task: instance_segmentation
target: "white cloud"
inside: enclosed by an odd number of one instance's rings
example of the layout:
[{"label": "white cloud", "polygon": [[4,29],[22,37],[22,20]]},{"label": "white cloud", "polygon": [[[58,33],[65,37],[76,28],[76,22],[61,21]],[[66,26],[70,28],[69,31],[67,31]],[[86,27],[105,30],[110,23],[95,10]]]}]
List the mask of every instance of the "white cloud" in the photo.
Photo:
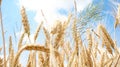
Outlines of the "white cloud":
[{"label": "white cloud", "polygon": [[[69,12],[73,7],[74,5],[74,0],[19,0],[20,4],[20,5],[24,6],[27,10],[31,10],[36,12],[36,15],[34,19],[35,21],[40,22],[45,19],[42,17],[41,10],[42,10],[48,22],[45,24],[47,27],[51,27],[54,23],[55,20],[62,19],[62,21],[63,21],[67,19],[67,16],[63,15],[61,15],[58,11],[58,10],[63,9]],[[83,10],[88,4],[92,2],[92,0],[76,0],[77,2],[77,7],[78,11]]]}]

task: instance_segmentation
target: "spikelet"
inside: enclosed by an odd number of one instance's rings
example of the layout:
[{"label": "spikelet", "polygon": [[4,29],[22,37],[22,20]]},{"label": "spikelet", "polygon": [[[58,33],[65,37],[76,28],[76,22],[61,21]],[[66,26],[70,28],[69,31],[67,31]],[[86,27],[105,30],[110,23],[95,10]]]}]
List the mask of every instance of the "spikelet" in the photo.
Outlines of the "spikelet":
[{"label": "spikelet", "polygon": [[65,62],[63,62],[61,54],[58,52],[59,53],[55,53],[55,58],[58,64],[58,67],[63,67],[64,66],[63,63]]},{"label": "spikelet", "polygon": [[107,67],[112,67],[113,60],[112,60],[108,63]]},{"label": "spikelet", "polygon": [[69,24],[72,16],[72,14],[69,14],[68,16],[68,20],[64,22],[63,26],[61,23],[62,22],[58,20],[57,19],[56,24],[51,31],[51,34],[55,34],[59,32],[59,30],[61,27],[60,28],[61,24],[64,31],[65,30]]},{"label": "spikelet", "polygon": [[77,52],[77,56],[79,52],[78,53],[79,49],[78,47],[79,43],[79,39],[80,39],[77,29],[76,25],[77,21],[77,19],[75,17],[74,19],[72,28],[73,32],[72,31],[73,38],[75,42],[75,49]]},{"label": "spikelet", "polygon": [[63,39],[64,31],[62,24],[60,21],[56,21],[58,22],[57,28],[56,32],[57,30],[55,39],[54,43],[54,45],[55,43],[54,48],[58,49],[58,47],[59,47],[62,40]]},{"label": "spikelet", "polygon": [[43,66],[48,67],[49,67],[50,63],[49,64],[50,60],[49,56],[50,58],[49,53],[45,58],[43,65]]},{"label": "spikelet", "polygon": [[67,28],[71,20],[72,16],[72,14],[69,14],[68,17],[67,21],[64,21],[63,25],[62,26],[64,31],[66,28]]},{"label": "spikelet", "polygon": [[100,67],[104,67],[104,57],[105,53],[104,52],[101,56],[100,61]]},{"label": "spikelet", "polygon": [[88,50],[89,52],[87,53],[91,53],[92,47],[92,36],[90,32],[90,29],[87,30],[87,34],[88,46]]},{"label": "spikelet", "polygon": [[24,32],[28,34],[29,37],[30,33],[30,28],[28,20],[25,9],[26,8],[22,7],[21,12],[22,19],[22,23],[24,28]]},{"label": "spikelet", "polygon": [[120,25],[120,4],[118,4],[118,8],[116,17],[115,18],[116,20],[115,21],[114,28],[116,28],[119,23]]},{"label": "spikelet", "polygon": [[93,67],[93,62],[91,57],[91,53],[87,50],[86,51],[87,58],[88,62],[88,65],[91,67]]},{"label": "spikelet", "polygon": [[115,50],[115,52],[119,53],[119,51],[118,51],[115,43],[112,39],[107,31],[104,27],[102,27],[103,31],[107,38],[109,43],[110,43],[111,47]]},{"label": "spikelet", "polygon": [[[24,33],[23,32],[18,43],[18,51],[22,46],[22,42],[24,37]],[[19,64],[19,60],[15,62],[17,63],[15,64]]]},{"label": "spikelet", "polygon": [[[14,49],[12,47],[11,52],[9,56],[9,67],[12,67],[14,56]],[[18,62],[17,61],[17,63],[18,63]]]},{"label": "spikelet", "polygon": [[55,35],[54,34],[58,33],[58,31],[59,31],[61,27],[60,28],[61,24],[61,21],[58,20],[54,23],[56,23],[53,28],[52,27],[51,34]]},{"label": "spikelet", "polygon": [[95,34],[93,34],[92,37],[93,39],[92,40],[94,49],[93,54],[94,52],[94,58],[98,57],[97,56],[98,46],[98,42],[99,41],[95,40]]},{"label": "spikelet", "polygon": [[10,58],[9,63],[9,67],[11,67],[13,62],[12,63],[13,59],[12,61],[13,57],[13,53],[12,42],[12,37],[10,35],[9,40],[9,60]]},{"label": "spikelet", "polygon": [[[46,38],[45,41],[45,47],[49,48],[50,46],[50,34],[46,28],[44,26],[43,28],[44,34]],[[49,55],[48,53],[45,53],[45,59],[46,57],[44,64],[42,65],[47,66],[49,66],[49,58],[50,60]]]},{"label": "spikelet", "polygon": [[[93,63],[93,67],[96,67],[97,65],[97,64],[96,60],[97,62],[96,58],[96,54],[94,53],[95,54],[91,53],[92,57],[93,58],[91,58],[93,62],[91,63]],[[95,52],[97,52],[96,50]]]},{"label": "spikelet", "polygon": [[77,36],[78,38],[77,33],[76,22],[76,18],[74,18],[72,29],[73,29],[73,33],[72,31],[74,41],[77,43],[78,43],[78,39]]},{"label": "spikelet", "polygon": [[[111,63],[112,60],[113,62],[113,58],[109,59],[107,59],[107,60],[104,64],[104,66],[106,66]],[[110,67],[109,65],[108,67]]]},{"label": "spikelet", "polygon": [[117,59],[117,61],[114,66],[115,67],[117,67],[118,63],[120,59],[120,54]]},{"label": "spikelet", "polygon": [[23,39],[24,38],[24,34],[23,32],[18,43],[18,50],[21,48]]},{"label": "spikelet", "polygon": [[[115,48],[114,45],[115,45],[109,34],[108,33],[106,30],[103,25],[100,25],[98,26],[98,30],[101,37],[102,37],[102,40],[106,46],[106,47],[109,53],[111,53],[112,54],[112,48],[114,49]],[[113,47],[111,48],[111,47]]]},{"label": "spikelet", "polygon": [[44,58],[42,52],[39,51],[38,54],[38,63],[39,67],[43,67],[44,62]]},{"label": "spikelet", "polygon": [[38,27],[35,33],[34,37],[34,41],[36,41],[37,38],[40,30],[43,24],[43,22],[41,22],[41,23]]},{"label": "spikelet", "polygon": [[12,47],[12,37],[10,35],[9,40],[9,55],[11,53]]},{"label": "spikelet", "polygon": [[43,29],[46,39],[45,46],[48,47],[49,47],[50,41],[50,35],[48,31],[44,26]]},{"label": "spikelet", "polygon": [[114,28],[116,28],[119,23],[119,20],[116,18],[114,25]]},{"label": "spikelet", "polygon": [[51,35],[52,33],[55,37],[54,42],[54,48],[58,49],[58,48],[60,45],[61,47],[64,42],[64,36],[65,30],[67,27],[69,23],[72,16],[71,13],[68,17],[68,19],[66,23],[65,21],[62,25],[62,22],[58,20],[55,22],[57,23],[53,29],[52,28]]},{"label": "spikelet", "polygon": [[72,52],[71,51],[70,43],[68,42],[67,41],[64,45],[63,47],[62,45],[62,48],[66,55],[67,60],[69,60],[69,57]]},{"label": "spikelet", "polygon": [[116,45],[117,44],[116,41],[114,41],[115,45],[115,53],[116,55],[119,54],[119,51]]},{"label": "spikelet", "polygon": [[60,45],[61,47],[64,42],[64,37],[65,31],[68,26],[70,22],[70,20],[72,16],[73,15],[69,14],[67,22],[64,22],[62,25],[62,22],[58,21],[56,22],[58,22],[57,27],[57,31],[56,29],[57,32],[55,40],[55,46],[53,47],[58,48]]},{"label": "spikelet", "polygon": [[[73,38],[75,42],[75,47],[73,53],[72,53],[68,62],[68,66],[67,67],[71,66],[72,62],[73,64],[73,60],[75,56],[76,54],[77,56],[78,57],[79,57],[79,53],[78,50],[79,52],[78,44],[81,44],[81,42],[79,42],[80,37],[79,39],[78,34],[76,26],[76,22],[77,22],[76,18],[74,18],[72,29],[73,33],[72,31]],[[78,59],[79,59],[80,58],[78,58]]]},{"label": "spikelet", "polygon": [[77,53],[76,47],[72,53],[71,53],[68,63],[67,67],[70,67],[73,62],[74,58]]},{"label": "spikelet", "polygon": [[86,48],[84,47],[82,47],[82,51],[81,51],[83,64],[83,67],[88,66],[88,61],[86,57],[87,57],[86,50]]}]

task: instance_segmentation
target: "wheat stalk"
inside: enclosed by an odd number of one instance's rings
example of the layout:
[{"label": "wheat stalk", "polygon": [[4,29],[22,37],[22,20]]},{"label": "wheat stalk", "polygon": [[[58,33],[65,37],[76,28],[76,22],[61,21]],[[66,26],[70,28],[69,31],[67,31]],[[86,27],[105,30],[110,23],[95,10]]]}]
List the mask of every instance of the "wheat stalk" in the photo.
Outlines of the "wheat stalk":
[{"label": "wheat stalk", "polygon": [[4,52],[4,67],[6,67],[6,51],[5,40],[4,33],[4,29],[3,25],[2,18],[1,6],[1,2],[2,0],[0,2],[0,21],[1,29],[2,33],[1,31],[2,35],[3,44]]}]

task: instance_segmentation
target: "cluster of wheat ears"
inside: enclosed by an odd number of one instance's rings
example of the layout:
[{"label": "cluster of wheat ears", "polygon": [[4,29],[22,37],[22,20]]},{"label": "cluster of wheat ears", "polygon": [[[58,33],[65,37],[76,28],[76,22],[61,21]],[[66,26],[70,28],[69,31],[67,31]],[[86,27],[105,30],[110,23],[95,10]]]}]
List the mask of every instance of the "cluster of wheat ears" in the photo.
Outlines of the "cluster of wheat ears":
[{"label": "cluster of wheat ears", "polygon": [[[43,22],[41,22],[41,23],[36,30],[35,34],[34,35],[34,43],[24,44],[23,43],[23,39],[26,35],[24,34],[27,34],[29,40],[30,32],[30,27],[26,13],[24,7],[22,7],[21,12],[22,19],[22,23],[24,28],[24,32],[21,36],[17,45],[18,46],[18,50],[17,53],[14,53],[14,49],[12,45],[12,38],[10,35],[9,40],[9,54],[7,58],[7,60],[4,58],[0,58],[0,67],[8,67],[6,66],[13,67],[22,67],[22,64],[18,61],[20,61],[20,56],[22,52],[26,51],[30,51],[28,58],[28,61],[25,62],[27,62],[26,67],[64,67],[64,66],[71,67],[119,67],[120,65],[120,51],[119,51],[116,43],[111,37],[107,31],[104,25],[100,24],[96,27],[96,31],[89,29],[86,30],[86,37],[85,37],[87,41],[84,41],[87,43],[83,43],[83,41],[81,38],[81,36],[77,30],[76,23],[77,23],[76,18],[72,18],[75,17],[71,14],[69,14],[67,21],[66,21],[63,23],[60,21],[55,22],[58,23],[51,29],[53,30],[49,31],[43,26]],[[65,40],[66,29],[67,29],[70,23],[70,21],[72,24],[72,36],[73,36],[72,40],[74,40],[74,44],[73,44],[69,41]],[[41,29],[43,29],[45,36],[45,45],[36,43],[37,38]],[[120,23],[118,22],[120,21],[116,20],[115,27]],[[120,14],[119,16],[115,19],[119,19]],[[71,22],[71,18],[73,21]],[[84,45],[87,44],[87,46]],[[70,46],[73,45],[72,47]],[[98,47],[103,47],[101,48]],[[103,48],[104,48],[104,50],[102,49]]]}]

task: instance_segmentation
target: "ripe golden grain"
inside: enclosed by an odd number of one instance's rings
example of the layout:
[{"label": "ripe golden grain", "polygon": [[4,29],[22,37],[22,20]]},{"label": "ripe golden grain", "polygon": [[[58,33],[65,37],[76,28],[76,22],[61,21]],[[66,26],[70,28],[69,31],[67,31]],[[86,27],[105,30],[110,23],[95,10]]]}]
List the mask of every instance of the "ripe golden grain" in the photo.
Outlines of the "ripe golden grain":
[{"label": "ripe golden grain", "polygon": [[35,33],[34,37],[34,41],[36,41],[37,38],[40,30],[43,24],[43,22],[41,22],[41,23],[38,27]]},{"label": "ripe golden grain", "polygon": [[87,35],[88,46],[88,50],[89,52],[87,53],[91,53],[92,47],[92,36],[90,30],[90,29],[87,30],[87,34],[86,37]]},{"label": "ripe golden grain", "polygon": [[46,39],[45,44],[46,47],[49,47],[50,41],[50,34],[44,26],[43,29]]},{"label": "ripe golden grain", "polygon": [[58,49],[58,47],[59,47],[62,40],[64,36],[62,35],[64,35],[64,31],[62,23],[63,22],[57,21],[58,23],[57,28],[56,32],[57,30],[55,39],[54,44],[54,48]]},{"label": "ripe golden grain", "polygon": [[[72,16],[71,13],[68,17],[68,20],[63,23],[59,20],[57,22],[55,26],[52,30],[51,33],[44,27],[42,28],[44,32],[46,39],[45,38],[45,43],[42,47],[41,44],[36,44],[36,42],[35,42],[38,36],[40,30],[42,26],[43,22],[37,27],[33,40],[34,38],[34,44],[28,44],[22,45],[24,34],[27,33],[29,37],[30,33],[30,27],[28,21],[27,15],[26,14],[24,6],[21,11],[22,19],[22,23],[24,28],[24,32],[21,36],[17,46],[18,46],[18,50],[16,54],[14,56],[14,50],[12,44],[12,38],[10,35],[9,42],[9,54],[8,58],[9,62],[8,64],[7,61],[2,62],[4,61],[2,60],[6,58],[0,58],[0,67],[2,67],[6,62],[9,66],[10,67],[22,67],[22,66],[19,62],[20,59],[19,58],[22,52],[26,50],[30,52],[27,63],[27,67],[34,67],[38,66],[42,67],[64,67],[66,63],[67,67],[105,67],[113,67],[111,66],[117,67],[120,61],[119,59],[120,57],[117,45],[112,39],[106,29],[103,25],[98,25],[98,33],[95,32],[93,28],[92,32],[91,30],[85,30],[87,34],[85,40],[87,40],[88,41],[83,41],[81,36],[78,31],[76,24],[77,24],[77,19],[76,15],[72,22],[71,21]],[[72,35],[74,37],[71,39],[75,41],[67,41],[65,38],[65,33],[70,23],[73,23],[71,36]],[[100,46],[100,48],[102,43],[105,47],[106,46],[105,50],[97,48]],[[74,0],[75,8],[75,15],[77,12],[76,1]],[[119,22],[118,16],[117,18],[115,27],[115,29]],[[36,60],[36,56],[37,57],[36,53],[38,54],[38,60]],[[45,19],[44,15],[43,13],[43,16]],[[37,50],[39,52],[36,52]],[[85,46],[87,45],[88,47]],[[119,10],[118,12],[120,12]],[[89,43],[86,43],[87,42]],[[118,58],[115,58],[116,57]],[[115,60],[117,61],[114,61]],[[38,65],[37,64],[38,62]]]},{"label": "ripe golden grain", "polygon": [[[102,38],[102,40],[106,46],[106,47],[109,53],[111,53],[112,54],[112,48],[114,49],[114,43],[113,43],[113,40],[111,40],[111,38],[110,35],[107,32],[103,25],[100,25],[98,26],[99,33]],[[112,48],[111,48],[112,45]],[[112,42],[111,41],[112,41]]]},{"label": "ripe golden grain", "polygon": [[9,40],[9,55],[11,53],[12,47],[12,37],[10,35]]},{"label": "ripe golden grain", "polygon": [[43,67],[44,59],[42,52],[39,51],[38,54],[38,63],[39,67]]},{"label": "ripe golden grain", "polygon": [[[12,47],[9,57],[9,67],[12,67],[14,56],[14,49]],[[17,62],[18,64],[18,61]]]},{"label": "ripe golden grain", "polygon": [[120,22],[120,4],[118,4],[117,15],[116,13],[115,19],[114,28],[116,28],[118,24],[119,26]]},{"label": "ripe golden grain", "polygon": [[9,40],[9,67],[12,67],[14,54],[14,51],[12,47],[12,37],[10,35]]},{"label": "ripe golden grain", "polygon": [[18,50],[21,48],[23,39],[24,38],[24,34],[23,32],[18,43]]},{"label": "ripe golden grain", "polygon": [[30,28],[28,20],[25,9],[26,8],[22,7],[21,12],[22,19],[22,23],[24,28],[24,32],[28,34],[29,37],[30,33]]}]

